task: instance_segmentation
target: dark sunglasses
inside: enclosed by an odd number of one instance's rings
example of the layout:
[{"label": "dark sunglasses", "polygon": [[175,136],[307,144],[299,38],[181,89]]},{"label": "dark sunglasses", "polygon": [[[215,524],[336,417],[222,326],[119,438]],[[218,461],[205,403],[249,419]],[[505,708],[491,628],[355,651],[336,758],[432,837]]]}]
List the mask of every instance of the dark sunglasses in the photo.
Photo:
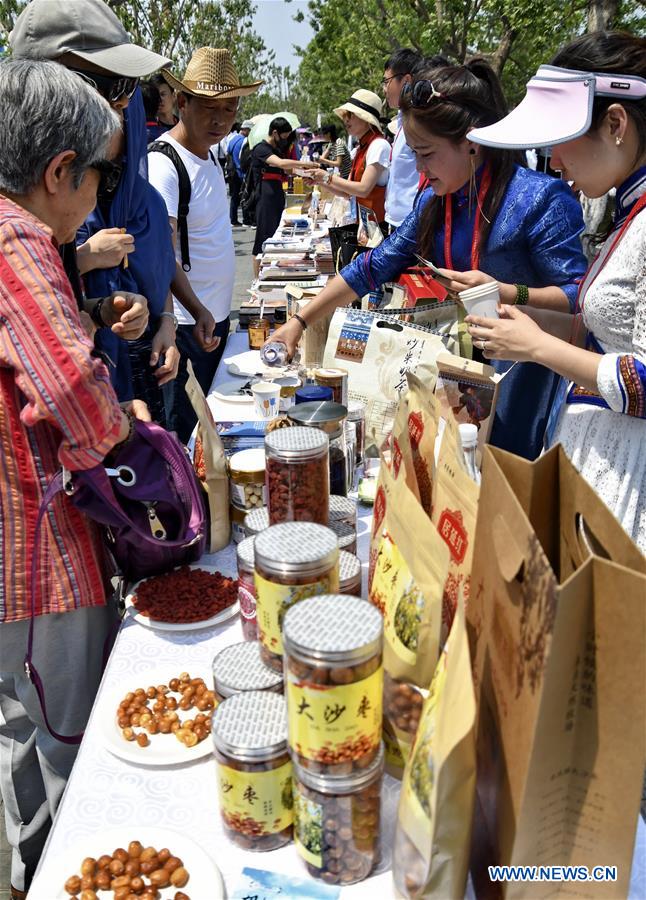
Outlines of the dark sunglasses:
[{"label": "dark sunglasses", "polygon": [[414,108],[422,108],[428,105],[433,98],[441,98],[442,94],[435,89],[433,83],[427,79],[421,79],[413,83],[407,83],[402,87],[401,97],[409,98],[410,105]]},{"label": "dark sunglasses", "polygon": [[91,163],[89,167],[96,170],[100,175],[100,181],[97,194],[112,194],[116,189],[119,183],[122,171],[120,166],[112,161],[105,159],[100,159]]},{"label": "dark sunglasses", "polygon": [[77,69],[70,69],[81,77],[94,88],[109,102],[115,102],[122,98],[131,99],[135,92],[139,84],[139,78],[135,77],[128,77],[104,75],[93,72],[82,71]]}]

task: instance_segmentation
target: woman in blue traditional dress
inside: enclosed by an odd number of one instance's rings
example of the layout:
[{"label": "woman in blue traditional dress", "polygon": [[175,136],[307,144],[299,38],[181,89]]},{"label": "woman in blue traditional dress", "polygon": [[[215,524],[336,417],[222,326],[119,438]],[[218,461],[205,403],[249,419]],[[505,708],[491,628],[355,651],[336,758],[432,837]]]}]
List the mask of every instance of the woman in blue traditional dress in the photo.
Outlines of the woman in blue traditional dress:
[{"label": "woman in blue traditional dress", "polygon": [[[507,108],[497,76],[486,62],[476,59],[463,66],[447,66],[417,73],[412,83],[404,88],[400,101],[407,142],[416,154],[418,168],[431,185],[421,193],[410,216],[379,247],[354,259],[307,307],[298,319],[292,318],[272,336],[294,350],[306,323],[377,288],[417,262],[418,252],[440,266],[450,289],[456,291],[497,279],[502,301],[570,312],[574,309],[578,281],[587,267],[578,237],[584,228],[579,204],[566,184],[518,165],[516,150],[489,150],[466,139],[470,129],[495,122]],[[502,381],[490,442],[531,459],[538,456],[558,379],[542,366],[525,362],[513,367]],[[503,362],[499,367],[503,372],[510,366]]]},{"label": "woman in blue traditional dress", "polygon": [[469,134],[469,138],[490,147],[551,147],[551,164],[591,199],[616,189],[614,226],[582,282],[575,317],[542,310],[528,310],[530,316],[503,305],[498,321],[469,317],[471,334],[487,359],[537,360],[564,378],[548,431],[549,443],[560,442],[573,463],[608,506],[643,552],[646,547],[646,39],[624,33],[602,32],[579,37],[558,53],[550,66],[542,66],[529,83],[526,98],[506,119]]}]

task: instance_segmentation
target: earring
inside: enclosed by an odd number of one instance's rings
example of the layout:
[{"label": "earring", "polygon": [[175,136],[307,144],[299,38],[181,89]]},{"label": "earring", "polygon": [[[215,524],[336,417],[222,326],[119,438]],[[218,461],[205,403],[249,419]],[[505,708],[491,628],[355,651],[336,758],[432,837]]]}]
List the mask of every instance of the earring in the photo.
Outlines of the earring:
[{"label": "earring", "polygon": [[622,138],[618,136],[616,138],[615,144],[616,142],[616,146],[619,146],[623,144],[623,138]]}]

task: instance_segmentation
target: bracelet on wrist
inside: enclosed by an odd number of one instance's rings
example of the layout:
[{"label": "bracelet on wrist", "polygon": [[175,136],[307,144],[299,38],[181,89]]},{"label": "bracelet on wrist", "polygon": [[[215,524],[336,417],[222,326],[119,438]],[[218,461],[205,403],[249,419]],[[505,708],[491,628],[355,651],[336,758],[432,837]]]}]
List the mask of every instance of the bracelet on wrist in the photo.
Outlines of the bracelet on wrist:
[{"label": "bracelet on wrist", "polygon": [[299,322],[303,329],[304,330],[306,330],[308,326],[307,322],[304,319],[301,315],[297,314],[293,314],[291,318],[295,319]]},{"label": "bracelet on wrist", "polygon": [[527,305],[529,298],[529,288],[525,285],[520,285],[515,285],[516,290],[516,294],[515,305],[520,306]]},{"label": "bracelet on wrist", "polygon": [[95,303],[90,313],[90,317],[93,323],[99,328],[107,327],[102,315],[102,307],[105,302],[111,298],[108,297],[100,297]]}]

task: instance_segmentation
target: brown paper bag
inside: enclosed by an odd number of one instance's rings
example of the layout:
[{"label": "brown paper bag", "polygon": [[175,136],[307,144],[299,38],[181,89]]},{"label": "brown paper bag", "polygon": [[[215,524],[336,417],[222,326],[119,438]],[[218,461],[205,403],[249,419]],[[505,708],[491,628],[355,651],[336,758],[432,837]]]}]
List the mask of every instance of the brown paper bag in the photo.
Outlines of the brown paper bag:
[{"label": "brown paper bag", "polygon": [[440,404],[432,392],[414,375],[410,373],[407,375],[408,389],[407,399],[409,440],[413,458],[413,463],[421,505],[430,518],[432,508],[433,486],[435,478],[435,464],[434,451],[440,413]]},{"label": "brown paper bag", "polygon": [[431,520],[449,551],[449,570],[444,589],[442,619],[441,646],[445,641],[449,633],[457,605],[458,594],[462,594],[467,605],[469,600],[472,559],[480,488],[464,470],[464,458],[459,438],[459,432],[453,416],[449,413],[441,442],[434,488]]},{"label": "brown paper bag", "polygon": [[465,623],[464,604],[460,602],[447,645],[439,660],[422,715],[413,750],[406,765],[400,798],[393,859],[393,875],[398,894],[409,898],[432,897],[460,900],[465,896],[475,784],[475,727],[476,709]]},{"label": "brown paper bag", "polygon": [[208,497],[210,532],[207,552],[215,552],[228,545],[230,537],[229,502],[229,487],[225,453],[209,407],[201,387],[194,375],[190,359],[187,363],[188,378],[185,388],[198,420],[194,454],[194,467]]},{"label": "brown paper bag", "polygon": [[401,470],[409,489],[419,504],[420,499],[411,443],[409,435],[409,420],[408,393],[400,400],[395,418],[390,447],[393,473],[397,479]]},{"label": "brown paper bag", "polygon": [[385,678],[384,703],[384,737],[388,770],[400,778],[417,729],[423,696],[418,689],[426,689],[430,684],[439,654],[442,617],[442,597],[448,569],[449,551],[433,528],[416,498],[408,488],[401,467],[398,477],[384,465],[380,477],[380,503],[383,509],[383,524],[369,596],[370,601],[379,608],[384,617],[384,646],[383,659]]},{"label": "brown paper bag", "polygon": [[[646,560],[607,508],[573,466],[559,445],[532,464],[498,449],[486,448],[474,550],[471,598],[467,612],[478,706],[478,799],[471,869],[479,896],[618,898],[627,894],[646,755],[644,686],[646,681]],[[522,865],[618,866],[616,882],[492,884],[486,868],[491,864]]]}]

